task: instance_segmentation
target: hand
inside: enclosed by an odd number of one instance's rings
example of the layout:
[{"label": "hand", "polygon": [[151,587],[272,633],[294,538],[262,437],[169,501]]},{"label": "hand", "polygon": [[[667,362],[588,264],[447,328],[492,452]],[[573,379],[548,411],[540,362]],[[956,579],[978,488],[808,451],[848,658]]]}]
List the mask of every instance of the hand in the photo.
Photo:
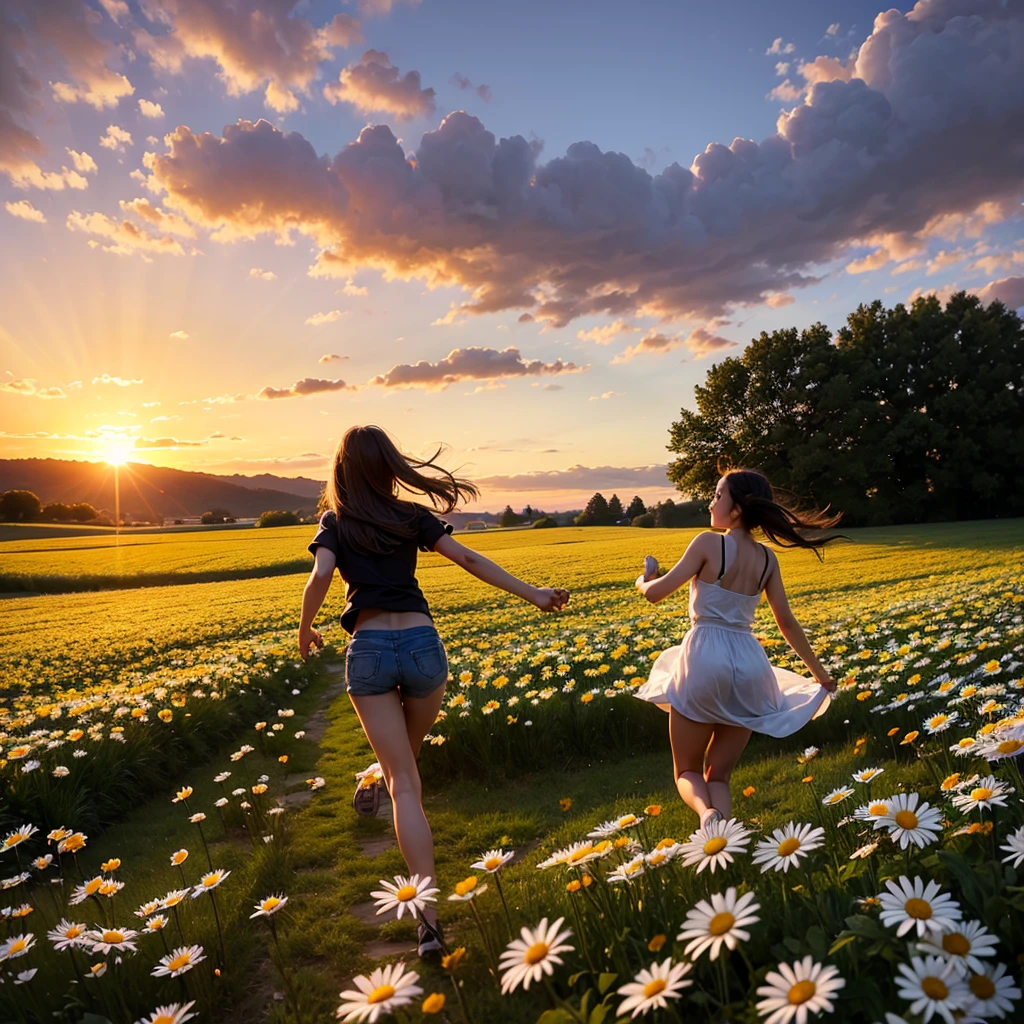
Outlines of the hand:
[{"label": "hand", "polygon": [[657,560],[654,556],[646,555],[644,563],[644,576],[645,582],[659,578],[663,574],[658,564]]},{"label": "hand", "polygon": [[641,574],[635,581],[635,586],[642,591],[643,591],[645,584],[649,582],[645,574]]},{"label": "hand", "polygon": [[299,645],[300,655],[303,661],[307,661],[310,655],[310,645],[314,643],[318,651],[322,649],[324,645],[323,639],[320,633],[316,629],[310,628],[299,630]]},{"label": "hand", "polygon": [[817,678],[816,681],[830,693],[835,693],[837,689],[837,684],[831,676],[826,676],[823,678]]},{"label": "hand", "polygon": [[546,611],[562,610],[568,603],[570,596],[569,591],[563,588],[536,588],[531,601],[540,609]]}]

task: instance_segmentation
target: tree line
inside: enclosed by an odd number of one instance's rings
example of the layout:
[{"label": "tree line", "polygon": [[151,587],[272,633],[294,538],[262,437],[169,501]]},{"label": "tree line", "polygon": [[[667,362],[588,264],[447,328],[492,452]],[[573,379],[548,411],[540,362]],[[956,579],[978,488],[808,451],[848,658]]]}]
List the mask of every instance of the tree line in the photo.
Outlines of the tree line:
[{"label": "tree line", "polygon": [[520,513],[516,513],[509,504],[498,517],[498,525],[504,527],[531,525],[535,528],[544,528],[562,525],[594,526],[631,525],[641,527],[690,527],[707,524],[707,502],[701,501],[674,502],[671,498],[648,507],[640,497],[635,494],[625,510],[618,495],[614,494],[608,500],[598,491],[589,500],[584,510],[577,514],[563,515],[561,523],[557,517],[526,505]]},{"label": "tree line", "polygon": [[742,354],[713,365],[696,391],[696,411],[684,408],[670,428],[668,449],[678,456],[668,467],[668,477],[690,498],[707,501],[713,496],[721,462],[763,471],[775,486],[799,501],[842,512],[847,526],[1020,516],[1024,505],[1024,333],[1020,317],[997,300],[986,307],[977,297],[960,291],[943,305],[934,297],[918,298],[908,310],[902,303],[889,310],[879,301],[858,307],[834,338],[824,324],[761,333]]}]

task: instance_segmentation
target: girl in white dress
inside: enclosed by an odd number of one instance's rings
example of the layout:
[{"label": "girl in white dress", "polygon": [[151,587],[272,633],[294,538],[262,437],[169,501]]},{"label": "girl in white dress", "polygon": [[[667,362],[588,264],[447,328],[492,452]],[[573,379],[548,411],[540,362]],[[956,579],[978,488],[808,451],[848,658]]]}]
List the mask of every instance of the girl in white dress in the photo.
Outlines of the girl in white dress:
[{"label": "girl in white dress", "polygon": [[[647,682],[635,695],[667,710],[676,784],[681,799],[700,816],[700,827],[731,815],[730,776],[753,731],[777,737],[789,735],[825,711],[837,685],[818,660],[788,603],[776,554],[752,538],[757,529],[779,546],[810,548],[821,558],[819,549],[841,537],[804,537],[802,529],[828,529],[841,517],[799,512],[776,500],[768,479],[754,470],[730,470],[719,480],[710,506],[711,526],[726,533],[704,532],[695,537],[678,563],[664,575],[651,558],[635,585],[652,604],[661,601],[689,581],[691,626],[680,644],[663,652],[654,663]],[[813,675],[812,679],[772,666],[752,630],[755,612],[764,592],[782,634]]]}]

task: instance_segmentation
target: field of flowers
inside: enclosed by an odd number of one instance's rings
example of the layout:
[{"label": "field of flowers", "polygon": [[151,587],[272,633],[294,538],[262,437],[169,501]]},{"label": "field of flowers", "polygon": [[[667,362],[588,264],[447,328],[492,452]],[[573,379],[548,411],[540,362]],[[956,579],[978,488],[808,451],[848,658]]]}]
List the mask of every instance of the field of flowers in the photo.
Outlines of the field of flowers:
[{"label": "field of flowers", "polygon": [[[609,1023],[634,1017],[804,1024],[809,1015],[851,1022],[1018,1019],[1024,931],[1024,786],[1017,757],[1024,749],[1024,525],[1013,522],[858,531],[821,566],[805,553],[785,553],[781,562],[795,610],[842,687],[830,712],[790,742],[754,742],[737,771],[734,818],[699,832],[672,789],[663,713],[629,696],[653,659],[686,629],[684,596],[650,607],[631,588],[641,558],[649,549],[670,565],[690,536],[682,531],[563,530],[479,538],[494,558],[529,579],[573,587],[570,610],[550,617],[496,595],[436,557],[422,558],[420,576],[446,640],[452,673],[445,705],[422,761],[436,808],[439,880],[404,879],[392,853],[364,865],[352,859],[357,825],[348,802],[353,758],[367,758],[342,697],[320,761],[309,771],[315,802],[295,818],[270,803],[284,763],[309,754],[289,712],[304,699],[315,668],[298,670],[291,646],[302,576],[10,601],[0,651],[0,738],[6,826],[0,835],[7,899],[0,941],[2,1019],[147,1021],[228,1020],[241,1003],[235,943],[263,948],[282,998],[248,1006],[239,1018],[286,1022],[380,1018]],[[440,965],[396,962],[359,969],[358,951],[329,928],[325,907],[341,914],[347,903],[376,899],[393,935],[428,901],[439,906],[450,940]],[[181,819],[156,852],[163,866],[142,871],[88,837],[106,774],[129,749],[136,752],[120,802],[154,794]],[[764,609],[756,627],[773,660],[797,669]],[[196,772],[235,727],[243,745]],[[327,607],[327,621],[341,609],[337,591]]]}]

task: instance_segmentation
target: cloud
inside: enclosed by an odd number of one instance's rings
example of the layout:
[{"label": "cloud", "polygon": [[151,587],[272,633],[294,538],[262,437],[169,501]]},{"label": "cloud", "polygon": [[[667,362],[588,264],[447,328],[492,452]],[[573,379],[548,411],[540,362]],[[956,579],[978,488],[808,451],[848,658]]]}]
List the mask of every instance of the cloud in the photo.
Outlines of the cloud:
[{"label": "cloud", "polygon": [[1018,309],[1024,306],[1024,277],[1008,277],[991,282],[976,293],[986,304],[997,299],[1012,309]]},{"label": "cloud", "polygon": [[217,135],[195,133],[182,126],[167,136],[167,152],[153,157],[149,186],[175,210],[224,241],[302,233],[321,249],[311,273],[344,280],[364,267],[435,288],[461,286],[467,294],[450,318],[514,310],[552,327],[586,316],[703,321],[818,282],[831,261],[855,258],[868,239],[891,235],[923,241],[941,232],[980,230],[1018,211],[1024,149],[1013,145],[1024,113],[1019,69],[1024,63],[1024,12],[991,0],[927,0],[905,14],[892,10],[880,15],[856,55],[854,77],[814,83],[797,107],[779,114],[776,132],[758,142],[742,139],[708,145],[687,168],[674,163],[653,176],[621,153],[604,152],[591,142],[574,142],[563,155],[540,163],[540,144],[517,135],[498,140],[472,115],[457,111],[422,136],[412,158],[387,125],[371,125],[335,155],[323,155],[299,133],[280,131],[266,121],[240,121]]},{"label": "cloud", "polygon": [[5,203],[5,208],[9,214],[18,218],[29,221],[40,223],[46,223],[46,218],[44,213],[36,208],[29,200],[20,200],[15,202],[11,201]]},{"label": "cloud", "polygon": [[182,330],[178,330],[169,334],[169,338],[176,340],[180,340],[182,341],[187,340],[191,337],[188,333]]},{"label": "cloud", "polygon": [[153,439],[142,437],[137,437],[134,442],[134,447],[138,449],[173,449],[204,446],[209,443],[209,439],[195,440],[185,440],[172,437],[165,437]]},{"label": "cloud", "polygon": [[338,289],[337,293],[352,297],[364,297],[368,295],[368,288],[364,286],[359,286],[355,285],[353,279],[349,278],[341,289]]},{"label": "cloud", "polygon": [[612,399],[611,398],[624,395],[625,393],[623,392],[611,390],[595,396],[590,396],[589,401]]},{"label": "cloud", "polygon": [[781,83],[772,89],[766,96],[766,98],[786,103],[793,103],[800,99],[804,94],[804,90],[802,86],[795,85],[787,78]]},{"label": "cloud", "polygon": [[621,490],[672,486],[667,478],[665,465],[652,465],[636,467],[587,466],[575,465],[562,470],[540,471],[503,475],[493,475],[475,478],[474,482],[491,489],[526,490],[535,490],[539,491],[580,489],[585,490]]},{"label": "cloud", "polygon": [[83,173],[96,173],[98,169],[97,165],[92,157],[87,152],[78,152],[67,147],[66,151],[71,157],[76,171]]},{"label": "cloud", "polygon": [[766,55],[787,55],[795,52],[795,44],[791,42],[785,43],[781,37],[777,37],[773,42],[769,48],[765,52]]},{"label": "cloud", "polygon": [[276,388],[268,386],[261,389],[256,397],[267,399],[277,399],[299,397],[303,397],[314,394],[345,390],[357,390],[356,386],[348,385],[342,380],[335,380],[312,378],[306,378],[287,388]]},{"label": "cloud", "polygon": [[272,281],[277,279],[277,275],[272,271],[254,267],[249,269],[249,277],[267,281]]},{"label": "cloud", "polygon": [[138,102],[140,114],[144,117],[149,118],[161,118],[165,115],[162,106],[158,103],[140,98]]},{"label": "cloud", "polygon": [[508,378],[583,372],[586,368],[560,359],[548,364],[540,360],[524,360],[517,348],[511,347],[501,350],[479,347],[461,349],[455,348],[443,359],[434,364],[424,360],[414,364],[397,364],[384,374],[376,376],[367,382],[367,386],[379,386],[387,388],[424,388],[430,390],[441,390],[456,382],[473,379],[497,381]]},{"label": "cloud", "polygon": [[180,216],[152,206],[147,198],[142,197],[129,201],[122,200],[118,203],[123,212],[133,214],[162,231],[188,238],[196,238],[196,230],[194,226]]},{"label": "cloud", "polygon": [[185,251],[178,240],[168,235],[159,236],[151,234],[127,220],[118,222],[99,212],[83,214],[74,209],[66,219],[66,227],[72,231],[79,231],[107,239],[111,244],[105,245],[90,240],[90,245],[98,245],[103,251],[119,255],[128,255],[135,252],[185,255]]},{"label": "cloud", "polygon": [[968,272],[980,272],[990,276],[998,270],[1007,270],[1024,263],[1024,250],[1018,250],[984,256],[974,261],[966,268]]},{"label": "cloud", "polygon": [[785,293],[781,293],[768,296],[765,300],[766,305],[772,308],[779,308],[787,306],[796,302],[796,300],[792,295]]},{"label": "cloud", "polygon": [[491,88],[487,85],[483,84],[476,86],[465,76],[459,73],[455,73],[449,80],[450,83],[463,91],[472,91],[481,99],[486,103],[490,103],[494,97]]},{"label": "cloud", "polygon": [[258,3],[253,0],[141,0],[140,6],[150,26],[134,26],[133,42],[158,70],[180,75],[188,61],[213,61],[229,96],[238,97],[263,89],[265,105],[282,114],[298,108],[298,94],[307,95],[322,63],[332,58],[332,47],[350,45],[362,38],[357,21],[341,13],[320,28],[301,15],[309,6],[296,0],[276,0],[272,3]]},{"label": "cloud", "polygon": [[333,353],[329,353],[322,356],[318,359],[318,363],[327,363],[331,362],[344,361],[349,359],[349,357]]},{"label": "cloud", "polygon": [[854,244],[876,247],[873,251],[860,258],[851,261],[845,268],[848,273],[857,274],[873,271],[894,260],[900,261],[924,251],[926,241],[919,236],[894,232],[876,234],[869,238],[860,240]]},{"label": "cloud", "polygon": [[616,320],[609,324],[592,328],[588,330],[579,330],[576,337],[581,340],[591,341],[600,345],[607,345],[620,335],[624,333],[637,332],[639,328],[622,320]]},{"label": "cloud", "polygon": [[334,322],[341,318],[344,314],[337,308],[325,313],[319,312],[307,317],[304,323],[308,325],[317,326]]},{"label": "cloud", "polygon": [[681,347],[687,348],[698,359],[726,348],[736,347],[737,343],[713,334],[702,327],[697,327],[684,337],[682,334],[668,335],[662,333],[652,332],[643,337],[636,345],[628,347],[612,359],[611,365],[626,363],[639,355],[650,354],[663,354]]},{"label": "cloud", "polygon": [[103,375],[92,377],[92,384],[111,384],[122,387],[127,387],[133,385],[140,385],[145,382],[141,379],[125,379],[118,376],[112,376],[106,373],[101,374]]},{"label": "cloud", "polygon": [[66,394],[60,387],[54,386],[40,388],[36,380],[29,378],[21,378],[4,381],[0,381],[0,391],[30,397],[35,397],[44,399],[65,398]]},{"label": "cloud", "polygon": [[124,152],[126,147],[133,144],[133,140],[130,132],[116,125],[109,125],[106,130],[105,134],[100,138],[99,143],[101,147],[120,152]]},{"label": "cloud", "polygon": [[[389,14],[400,0],[359,0],[359,9],[362,17],[385,16]],[[418,6],[421,0],[405,0],[411,6]]]},{"label": "cloud", "polygon": [[409,119],[434,113],[436,108],[433,88],[422,89],[419,71],[409,71],[402,77],[398,68],[392,65],[386,53],[371,49],[366,51],[358,62],[342,69],[337,82],[329,83],[323,88],[323,95],[330,103],[349,102],[363,113],[383,112],[391,114],[400,119]]},{"label": "cloud", "polygon": [[840,27],[840,23],[832,23],[827,27],[826,31],[826,35],[833,37],[837,35],[839,31]]},{"label": "cloud", "polygon": [[926,271],[928,276],[931,276],[950,266],[967,259],[970,254],[966,249],[958,248],[949,251],[945,250],[940,250],[926,263]]}]

